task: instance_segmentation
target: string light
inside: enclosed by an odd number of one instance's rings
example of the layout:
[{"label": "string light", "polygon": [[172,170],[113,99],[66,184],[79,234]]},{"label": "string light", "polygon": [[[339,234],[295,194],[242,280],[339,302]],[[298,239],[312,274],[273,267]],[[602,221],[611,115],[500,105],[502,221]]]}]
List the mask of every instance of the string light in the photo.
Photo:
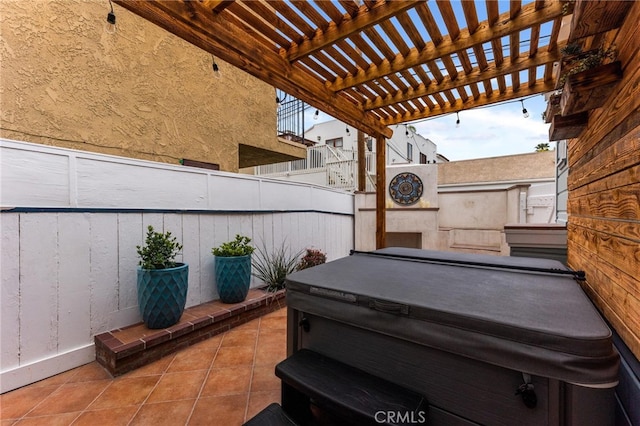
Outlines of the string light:
[{"label": "string light", "polygon": [[350,135],[350,131],[348,126],[347,125],[346,130],[347,135]]},{"label": "string light", "polygon": [[219,79],[221,76],[221,74],[219,68],[215,60],[215,56],[213,54],[212,57],[212,66],[213,72],[215,77]]},{"label": "string light", "polygon": [[277,94],[276,98],[276,102],[278,109],[282,103],[284,103],[288,96],[286,92],[282,92],[281,90],[281,93],[283,93],[283,97],[281,99]]},{"label": "string light", "polygon": [[111,8],[110,12],[108,12],[106,20],[107,23],[105,27],[105,31],[110,34],[114,34],[116,31],[116,16],[113,9],[113,5],[111,1],[112,0],[109,0],[110,8]]},{"label": "string light", "polygon": [[319,110],[316,110],[314,114],[313,119],[317,121],[319,118]]},{"label": "string light", "polygon": [[[514,99],[516,100],[505,101],[492,104],[485,105],[469,108],[469,110],[475,110],[486,109],[503,106],[511,103],[524,102],[520,99]],[[434,116],[423,118],[424,119],[413,120],[408,123],[413,125],[430,121],[442,118],[441,114],[436,116]],[[526,100],[540,95],[533,95],[522,98]]]},{"label": "string light", "polygon": [[524,106],[524,104],[523,100],[520,100],[522,107],[522,111],[524,119],[529,117],[529,114],[527,110]]},{"label": "string light", "polygon": [[457,129],[460,125],[460,123],[459,112],[456,112],[457,119],[456,122],[456,127]]}]

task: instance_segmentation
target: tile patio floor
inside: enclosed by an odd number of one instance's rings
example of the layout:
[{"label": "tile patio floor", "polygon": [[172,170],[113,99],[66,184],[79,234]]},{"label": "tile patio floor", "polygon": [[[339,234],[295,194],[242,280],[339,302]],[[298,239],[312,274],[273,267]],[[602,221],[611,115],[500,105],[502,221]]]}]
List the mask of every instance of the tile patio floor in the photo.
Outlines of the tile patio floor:
[{"label": "tile patio floor", "polygon": [[25,387],[0,395],[1,426],[16,425],[44,425],[48,426],[67,425],[153,425],[186,425],[227,426],[240,425],[272,402],[280,402],[280,383],[274,374],[275,365],[286,357],[286,308],[282,308],[145,366],[113,379],[96,361]]}]

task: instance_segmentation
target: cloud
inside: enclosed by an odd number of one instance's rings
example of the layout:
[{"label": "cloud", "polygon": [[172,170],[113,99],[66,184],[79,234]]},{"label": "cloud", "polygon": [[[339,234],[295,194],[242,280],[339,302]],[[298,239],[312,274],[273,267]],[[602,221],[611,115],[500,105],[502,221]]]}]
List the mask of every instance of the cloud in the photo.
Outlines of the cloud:
[{"label": "cloud", "polygon": [[548,132],[549,124],[543,122],[541,115],[546,108],[543,96],[526,99],[525,105],[530,115],[528,119],[523,117],[520,103],[511,103],[485,108],[460,111],[460,126],[456,127],[456,115],[453,114],[413,124],[418,133],[431,140],[437,145],[439,153],[451,160],[458,160],[508,155],[534,152],[536,144],[548,142]]}]

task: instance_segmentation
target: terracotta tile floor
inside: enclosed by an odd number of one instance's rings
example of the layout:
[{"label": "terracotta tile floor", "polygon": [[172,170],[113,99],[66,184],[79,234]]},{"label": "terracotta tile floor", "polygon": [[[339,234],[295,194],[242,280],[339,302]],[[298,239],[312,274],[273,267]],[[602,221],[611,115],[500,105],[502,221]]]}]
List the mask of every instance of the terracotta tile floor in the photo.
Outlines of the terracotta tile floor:
[{"label": "terracotta tile floor", "polygon": [[286,307],[190,347],[114,379],[96,361],[31,385],[0,395],[1,426],[16,425],[154,425],[186,425],[227,426],[240,425],[272,402],[280,402],[280,384],[274,373],[275,365],[286,357]]}]

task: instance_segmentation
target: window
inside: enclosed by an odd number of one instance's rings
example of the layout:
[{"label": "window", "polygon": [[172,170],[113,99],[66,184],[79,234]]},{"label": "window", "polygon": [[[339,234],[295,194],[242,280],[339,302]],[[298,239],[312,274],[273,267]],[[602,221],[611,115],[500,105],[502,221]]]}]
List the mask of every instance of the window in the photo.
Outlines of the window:
[{"label": "window", "polygon": [[410,162],[414,161],[413,160],[413,146],[412,144],[408,142],[407,145],[407,160]]},{"label": "window", "polygon": [[215,170],[220,170],[220,168],[219,164],[204,162],[195,160],[185,159],[181,159],[180,162],[183,166],[197,167]]},{"label": "window", "polygon": [[328,139],[326,141],[326,145],[327,145],[338,148],[342,148],[343,146],[343,140],[340,136],[340,138]]},{"label": "window", "polygon": [[422,164],[428,164],[427,158],[426,154],[422,153],[420,153],[420,158],[419,163]]}]

